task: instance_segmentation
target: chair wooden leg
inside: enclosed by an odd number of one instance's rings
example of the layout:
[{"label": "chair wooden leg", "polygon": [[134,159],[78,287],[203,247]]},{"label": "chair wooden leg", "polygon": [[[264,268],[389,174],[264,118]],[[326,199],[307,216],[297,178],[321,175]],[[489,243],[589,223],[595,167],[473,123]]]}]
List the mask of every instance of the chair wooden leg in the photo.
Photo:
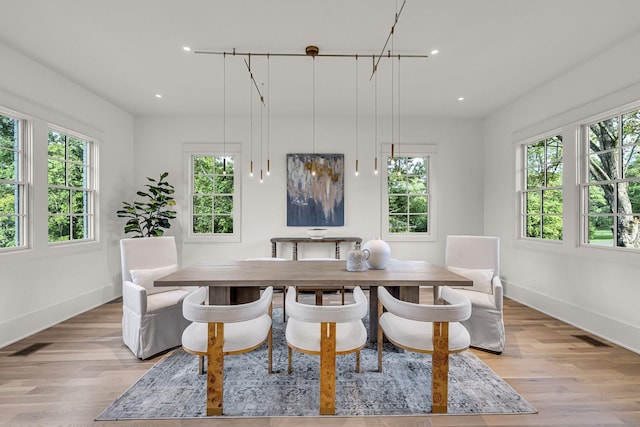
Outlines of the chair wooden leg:
[{"label": "chair wooden leg", "polygon": [[288,371],[287,369],[288,374],[291,374],[293,369],[292,368],[292,348],[290,347],[288,347]]},{"label": "chair wooden leg", "polygon": [[204,356],[198,356],[198,374],[201,375],[204,373]]},{"label": "chair wooden leg", "polygon": [[268,372],[269,374],[273,373],[273,355],[272,357],[273,351],[272,328],[269,329],[268,340]]},{"label": "chair wooden leg", "polygon": [[357,351],[356,354],[356,373],[360,373],[360,351]]},{"label": "chair wooden leg", "polygon": [[[383,330],[381,326],[380,326],[378,321],[377,346],[378,344],[378,372],[382,372],[382,359],[383,353],[382,355],[383,347]],[[381,302],[378,302],[378,320],[383,312],[383,306]]]},{"label": "chair wooden leg", "polygon": [[335,397],[336,375],[335,364],[336,366],[336,323],[321,322],[321,343],[320,366],[320,415],[335,415]]},{"label": "chair wooden leg", "polygon": [[206,410],[207,416],[217,416],[222,415],[223,407],[223,365],[224,357],[223,353],[224,331],[224,323],[208,323],[208,341],[207,368],[207,395]]},{"label": "chair wooden leg", "polygon": [[434,351],[432,357],[432,413],[447,413],[448,407],[448,380],[449,360],[448,337],[448,322],[433,322],[433,337]]}]

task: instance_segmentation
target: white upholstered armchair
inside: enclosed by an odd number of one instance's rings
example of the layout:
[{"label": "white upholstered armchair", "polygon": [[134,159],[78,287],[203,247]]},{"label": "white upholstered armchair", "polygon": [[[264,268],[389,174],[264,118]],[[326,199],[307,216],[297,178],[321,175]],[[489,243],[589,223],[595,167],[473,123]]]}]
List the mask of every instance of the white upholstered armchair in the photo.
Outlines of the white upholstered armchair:
[{"label": "white upholstered armchair", "polygon": [[156,288],[152,285],[154,281],[175,271],[178,266],[175,240],[173,236],[122,239],[120,242],[123,286],[123,308],[122,327],[123,341],[139,359],[145,359],[165,350],[181,345],[182,332],[190,323],[182,316],[182,301],[190,290],[176,287]]},{"label": "white upholstered armchair", "polygon": [[445,259],[445,264],[449,270],[473,280],[473,287],[458,289],[471,300],[472,308],[471,317],[462,323],[470,333],[472,347],[483,349],[498,353],[503,352],[505,345],[505,333],[503,319],[503,287],[499,277],[500,242],[499,237],[487,236],[475,236],[451,235],[446,238]]}]

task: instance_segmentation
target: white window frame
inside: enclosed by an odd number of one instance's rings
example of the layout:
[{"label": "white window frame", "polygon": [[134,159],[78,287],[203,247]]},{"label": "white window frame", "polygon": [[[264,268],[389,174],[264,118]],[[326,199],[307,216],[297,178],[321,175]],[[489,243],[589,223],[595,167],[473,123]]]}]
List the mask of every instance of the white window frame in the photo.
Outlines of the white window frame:
[{"label": "white window frame", "polygon": [[[68,129],[51,124],[49,124],[47,135],[47,147],[49,131],[55,132],[70,137],[84,141],[86,145],[86,183],[81,191],[88,193],[88,198],[86,206],[86,210],[82,215],[85,219],[85,234],[84,238],[74,240],[72,230],[70,232],[69,240],[61,241],[49,241],[48,219],[52,216],[47,209],[47,239],[49,246],[63,246],[83,244],[97,241],[97,192],[98,175],[97,171],[98,157],[98,144],[96,140],[90,137]],[[48,160],[47,163],[47,201],[49,188],[59,188],[68,190],[77,191],[81,187],[73,187],[66,184],[63,186],[52,185],[48,183]],[[72,227],[73,212],[69,212],[70,224]],[[70,163],[74,163],[65,158],[65,164]],[[71,200],[70,211],[73,209]]]},{"label": "white window frame", "polygon": [[[516,166],[518,165],[519,174],[518,179],[518,239],[525,241],[556,244],[563,243],[566,237],[566,199],[567,195],[565,190],[566,186],[566,150],[565,144],[566,140],[563,129],[559,128],[538,135],[519,142],[518,145]],[[563,147],[562,164],[563,170],[562,185],[559,187],[549,187],[547,186],[539,187],[538,190],[560,190],[562,193],[563,203],[561,216],[563,221],[562,230],[563,237],[561,240],[549,239],[532,237],[526,235],[527,226],[526,195],[530,191],[527,187],[527,172],[528,168],[527,147],[532,144],[561,135]],[[540,216],[542,219],[545,215],[541,212]]]},{"label": "white window frame", "polygon": [[393,154],[398,157],[427,157],[427,232],[415,233],[389,233],[389,205],[388,200],[389,196],[388,187],[388,158],[391,157],[391,144],[383,144],[381,147],[381,160],[379,163],[381,171],[381,204],[382,208],[381,215],[381,239],[389,241],[437,241],[437,232],[436,228],[437,220],[437,156],[438,148],[436,144],[396,144],[396,152]]},{"label": "white window frame", "polygon": [[[235,143],[183,143],[183,161],[185,174],[184,185],[184,194],[187,195],[183,204],[183,209],[186,227],[184,234],[184,242],[199,242],[205,243],[216,242],[241,242],[241,214],[242,210],[241,201],[242,175],[241,144]],[[195,156],[223,157],[233,157],[234,161],[233,228],[233,233],[227,234],[195,234],[193,231],[193,173],[194,175],[192,158]]]},{"label": "white window frame", "polygon": [[16,231],[18,234],[18,241],[16,246],[4,248],[0,248],[0,254],[23,251],[31,248],[31,218],[30,211],[32,206],[30,197],[31,169],[31,156],[30,158],[32,135],[32,125],[25,117],[11,110],[0,108],[0,114],[11,119],[18,121],[18,145],[17,149],[18,175],[15,180],[4,180],[0,179],[0,183],[17,185],[18,189],[17,211],[16,213],[18,226]]},{"label": "white window frame", "polygon": [[[588,190],[590,186],[598,182],[589,182],[589,131],[591,125],[616,117],[620,117],[627,113],[640,109],[640,100],[632,103],[592,116],[580,122],[579,129],[579,145],[578,165],[579,173],[578,177],[579,195],[579,247],[600,249],[620,253],[629,253],[636,254],[640,253],[640,249],[622,247],[616,246],[616,234],[614,233],[614,246],[600,245],[593,243],[589,243],[589,199]],[[626,178],[619,178],[609,181],[599,181],[599,183],[611,183],[615,184],[630,180]],[[614,208],[611,216],[615,218],[619,215]],[[623,145],[622,140],[617,150],[622,150]],[[632,181],[638,182],[640,178],[633,178]],[[620,133],[623,127],[620,125]]]}]

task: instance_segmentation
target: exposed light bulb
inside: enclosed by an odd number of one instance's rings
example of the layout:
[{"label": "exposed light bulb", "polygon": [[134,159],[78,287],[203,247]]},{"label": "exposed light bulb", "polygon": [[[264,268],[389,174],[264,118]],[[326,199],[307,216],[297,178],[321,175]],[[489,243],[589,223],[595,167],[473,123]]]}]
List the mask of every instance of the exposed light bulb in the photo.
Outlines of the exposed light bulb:
[{"label": "exposed light bulb", "polygon": [[439,53],[439,50],[435,49],[434,48],[431,52],[432,55],[435,55]]},{"label": "exposed light bulb", "polygon": [[192,51],[190,50],[192,49],[188,46],[184,46],[182,47],[183,51],[188,52]]}]

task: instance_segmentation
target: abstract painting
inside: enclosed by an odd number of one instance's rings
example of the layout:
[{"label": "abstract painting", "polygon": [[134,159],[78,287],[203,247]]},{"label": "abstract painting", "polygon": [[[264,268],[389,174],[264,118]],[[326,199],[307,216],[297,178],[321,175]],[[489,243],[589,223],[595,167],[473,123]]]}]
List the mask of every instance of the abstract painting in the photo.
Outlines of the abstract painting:
[{"label": "abstract painting", "polygon": [[287,226],[344,226],[344,154],[287,154]]}]

